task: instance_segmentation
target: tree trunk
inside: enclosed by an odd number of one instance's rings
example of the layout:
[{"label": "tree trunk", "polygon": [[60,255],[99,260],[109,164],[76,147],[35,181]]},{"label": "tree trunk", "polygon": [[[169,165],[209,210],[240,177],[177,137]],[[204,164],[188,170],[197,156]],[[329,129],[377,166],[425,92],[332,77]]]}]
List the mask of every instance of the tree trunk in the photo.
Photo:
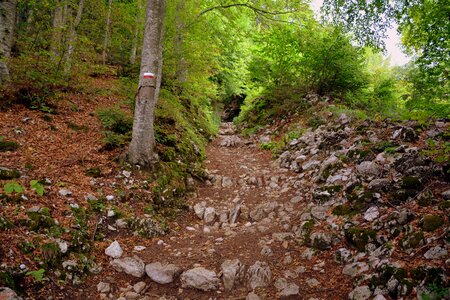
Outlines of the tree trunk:
[{"label": "tree trunk", "polygon": [[80,0],[79,3],[76,17],[73,23],[69,32],[69,36],[67,44],[67,48],[65,56],[64,65],[64,74],[68,75],[70,71],[71,67],[71,61],[77,37],[77,33],[76,31],[81,21],[85,0]]},{"label": "tree trunk", "polygon": [[111,16],[112,6],[113,0],[109,0],[108,10],[106,20],[105,33],[105,37],[104,41],[103,46],[102,60],[104,65],[106,64],[107,56],[107,49],[109,44],[110,32],[111,20]]},{"label": "tree trunk", "polygon": [[186,62],[183,51],[184,41],[184,29],[185,25],[183,21],[183,13],[185,9],[185,0],[178,0],[176,8],[175,22],[176,30],[174,44],[174,57],[177,59],[175,75],[176,77],[176,83],[178,88],[178,92],[181,93],[183,90],[183,85],[187,80],[187,76],[188,72]]},{"label": "tree trunk", "polygon": [[[132,140],[128,150],[128,160],[131,164],[140,166],[146,168],[152,168],[157,160],[157,156],[154,150],[155,146],[154,125],[156,103],[158,99],[161,83],[162,67],[163,25],[165,10],[165,0],[147,0],[146,13],[146,19],[139,84],[136,102],[132,136]],[[156,76],[153,78],[144,78],[144,73],[152,73]]]},{"label": "tree trunk", "polygon": [[142,7],[141,0],[138,0],[137,3],[138,7],[135,24],[134,33],[132,44],[130,59],[130,64],[134,65],[136,61],[137,49],[139,34],[140,29],[141,31],[141,15]]},{"label": "tree trunk", "polygon": [[5,60],[10,57],[11,51],[12,46],[14,42],[14,35],[16,16],[17,0],[2,0],[0,3],[0,84],[10,79],[9,70]]},{"label": "tree trunk", "polygon": [[62,41],[62,35],[64,27],[63,9],[64,5],[63,5],[62,1],[56,1],[56,6],[54,10],[52,29],[52,38],[50,46],[50,51],[53,56],[53,59],[57,57],[60,57],[61,53]]}]

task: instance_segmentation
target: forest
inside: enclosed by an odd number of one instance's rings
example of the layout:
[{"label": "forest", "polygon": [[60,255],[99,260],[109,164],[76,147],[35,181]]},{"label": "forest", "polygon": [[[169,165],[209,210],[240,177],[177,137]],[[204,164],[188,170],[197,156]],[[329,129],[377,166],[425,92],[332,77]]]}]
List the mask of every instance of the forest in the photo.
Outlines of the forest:
[{"label": "forest", "polygon": [[[450,2],[443,0],[382,0],[366,1],[324,0],[319,15],[308,0],[0,0],[0,239],[7,242],[0,246],[0,291],[12,299],[57,299],[89,296],[112,299],[204,299],[232,299],[299,299],[298,284],[307,299],[366,299],[380,295],[385,299],[419,296],[423,299],[444,299],[449,296],[447,277],[449,229],[450,121]],[[261,198],[279,201],[287,214],[305,209],[314,217],[303,219],[304,213],[294,217],[302,222],[274,222],[276,229],[267,229],[273,237],[282,230],[294,232],[294,238],[274,238],[264,246],[275,248],[271,262],[251,266],[244,277],[252,288],[230,289],[229,269],[233,273],[231,286],[240,279],[241,262],[218,262],[213,253],[227,250],[210,249],[221,233],[247,245],[246,236],[232,230],[258,228],[254,245],[261,245],[264,223],[277,209]],[[285,252],[304,253],[314,248],[314,264],[327,260],[325,252],[342,254],[330,263],[343,276],[336,264],[359,264],[356,273],[342,279],[342,286],[330,280],[322,290],[310,281],[318,272],[296,273],[295,281],[308,277],[307,282],[288,282],[290,277],[274,279]],[[401,260],[400,265],[370,264],[372,279],[362,278],[367,263],[359,261],[355,253],[369,251],[370,245]],[[406,64],[394,67],[386,53],[387,31],[397,25],[403,50],[410,59]],[[223,269],[217,278],[198,266],[188,271],[186,261],[175,254],[177,250],[213,269]],[[129,268],[151,258],[163,261],[145,266],[146,281],[132,281],[128,276],[142,278]],[[397,228],[375,225],[380,213],[390,217],[386,224],[403,216],[407,221]],[[181,278],[180,293],[177,280],[161,283],[148,269]],[[118,240],[129,257],[116,256]],[[202,259],[191,247],[207,249]],[[322,233],[324,229],[340,231],[332,237]],[[204,242],[201,234],[210,234],[213,242]],[[132,245],[145,245],[146,250],[133,250]],[[170,245],[179,231],[179,245]],[[174,255],[165,257],[161,247]],[[387,285],[385,294],[375,292]],[[409,254],[417,264],[407,263]],[[237,252],[237,245],[224,243]],[[198,284],[196,274],[206,280]],[[351,248],[348,256],[340,249]],[[248,257],[263,255],[259,250]],[[206,243],[192,247],[190,242]],[[437,256],[430,261],[430,250]]]}]

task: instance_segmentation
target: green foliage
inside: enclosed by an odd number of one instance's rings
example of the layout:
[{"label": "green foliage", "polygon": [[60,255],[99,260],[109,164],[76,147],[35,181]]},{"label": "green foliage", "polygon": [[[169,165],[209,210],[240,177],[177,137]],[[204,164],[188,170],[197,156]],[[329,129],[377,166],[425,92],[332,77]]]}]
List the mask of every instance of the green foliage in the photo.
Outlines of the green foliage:
[{"label": "green foliage", "polygon": [[45,269],[38,269],[40,270],[30,271],[25,274],[28,276],[34,277],[33,278],[36,282],[40,282],[44,280],[44,275],[46,271]]},{"label": "green foliage", "polygon": [[45,192],[44,185],[40,182],[37,180],[31,180],[30,183],[30,188],[34,190],[39,196],[43,196]]},{"label": "green foliage", "polygon": [[0,152],[13,151],[17,150],[20,146],[18,143],[11,141],[5,141],[3,136],[0,136]]},{"label": "green foliage", "polygon": [[5,184],[3,188],[6,194],[18,193],[22,193],[24,192],[24,188],[17,182],[16,181],[12,181]]},{"label": "green foliage", "polygon": [[113,132],[119,134],[125,134],[131,131],[132,127],[132,122],[133,122],[132,118],[128,116],[121,110],[116,108],[110,109],[102,109],[97,112],[97,115],[102,123],[105,129]]}]

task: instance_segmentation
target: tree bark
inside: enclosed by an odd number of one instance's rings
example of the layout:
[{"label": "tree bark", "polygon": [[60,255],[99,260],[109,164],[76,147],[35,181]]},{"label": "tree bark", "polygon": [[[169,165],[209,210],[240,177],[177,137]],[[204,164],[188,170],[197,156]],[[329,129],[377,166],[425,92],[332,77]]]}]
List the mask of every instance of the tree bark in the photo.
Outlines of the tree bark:
[{"label": "tree bark", "polygon": [[[146,19],[139,84],[137,95],[132,135],[132,139],[128,151],[128,161],[132,164],[151,169],[157,161],[157,156],[154,150],[155,146],[154,125],[156,103],[158,99],[161,84],[162,66],[163,26],[165,11],[165,0],[147,0],[146,13]],[[144,74],[149,72],[155,74],[155,78],[144,78]]]},{"label": "tree bark", "polygon": [[184,22],[183,13],[185,9],[185,0],[179,0],[176,7],[175,22],[175,28],[176,30],[174,44],[174,56],[177,60],[175,75],[176,77],[176,83],[178,88],[178,92],[181,93],[183,90],[183,85],[187,80],[188,72],[186,62],[183,51],[184,43],[184,30],[185,26]]},{"label": "tree bark", "polygon": [[63,10],[64,6],[62,2],[63,1],[56,1],[56,5],[54,11],[52,29],[52,38],[50,46],[50,51],[53,56],[53,58],[60,57],[61,53],[62,41],[62,36],[64,25]]},{"label": "tree bark", "polygon": [[0,84],[10,79],[9,70],[5,60],[10,57],[11,53],[11,49],[13,45],[14,41],[14,35],[16,16],[17,0],[2,0],[0,3]]},{"label": "tree bark", "polygon": [[104,65],[106,64],[107,56],[107,50],[109,43],[110,33],[111,19],[111,15],[113,0],[109,0],[108,9],[106,20],[105,33],[105,37],[103,45],[102,60]]},{"label": "tree bark", "polygon": [[74,50],[77,37],[77,33],[76,31],[81,21],[85,0],[80,0],[79,3],[76,17],[71,27],[67,44],[67,48],[65,56],[64,65],[64,74],[69,74],[71,67],[71,61]]}]

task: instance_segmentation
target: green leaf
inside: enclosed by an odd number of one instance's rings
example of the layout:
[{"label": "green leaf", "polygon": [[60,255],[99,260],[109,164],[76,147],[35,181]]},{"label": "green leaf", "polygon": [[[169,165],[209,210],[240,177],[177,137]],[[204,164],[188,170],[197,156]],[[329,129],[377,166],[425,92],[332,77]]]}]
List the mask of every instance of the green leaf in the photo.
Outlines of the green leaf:
[{"label": "green leaf", "polygon": [[7,183],[4,186],[4,190],[6,194],[10,194],[15,192],[16,193],[21,193],[25,190],[24,189],[20,184],[15,181]]},{"label": "green leaf", "polygon": [[37,180],[31,180],[30,182],[30,186],[39,196],[43,196],[45,192],[44,186]]},{"label": "green leaf", "polygon": [[41,269],[34,271],[30,271],[26,273],[27,276],[31,276],[38,282],[42,281],[44,277],[45,269]]}]

